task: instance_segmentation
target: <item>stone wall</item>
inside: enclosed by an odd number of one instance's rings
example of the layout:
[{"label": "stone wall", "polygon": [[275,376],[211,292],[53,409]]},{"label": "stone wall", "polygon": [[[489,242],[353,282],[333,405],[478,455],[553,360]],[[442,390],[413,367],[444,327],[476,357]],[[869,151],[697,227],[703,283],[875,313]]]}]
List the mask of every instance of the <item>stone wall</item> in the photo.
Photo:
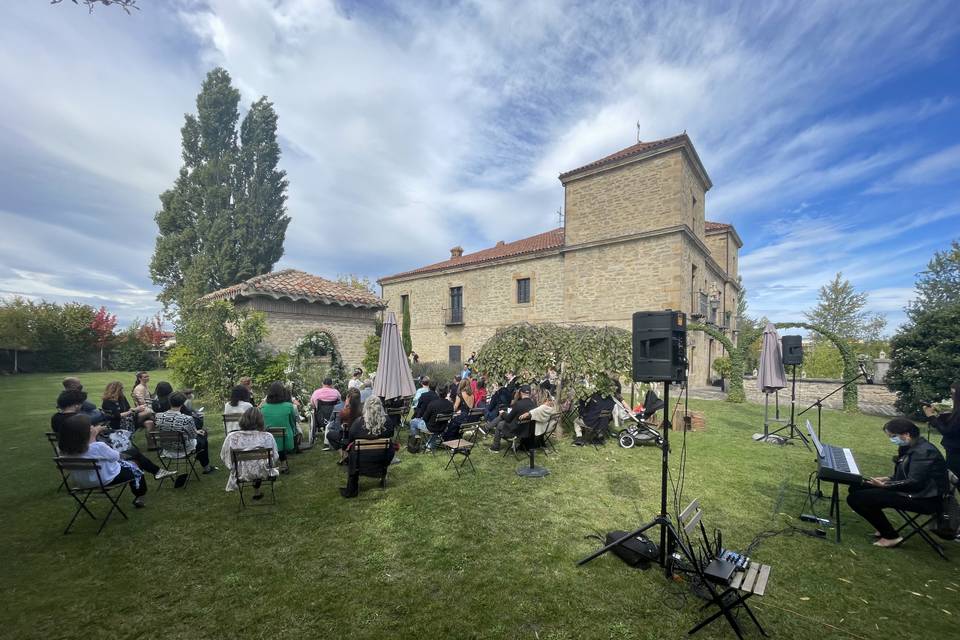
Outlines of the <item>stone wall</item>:
[{"label": "stone wall", "polygon": [[[895,411],[893,405],[897,395],[882,385],[857,384],[858,400],[861,412],[885,415],[893,415]],[[798,379],[796,387],[798,411],[803,410],[817,399],[827,395],[842,385],[843,381],[824,379]],[[763,404],[765,395],[758,390],[755,376],[749,376],[744,378],[744,386],[748,402]],[[842,392],[839,392],[824,402],[824,408],[843,409]],[[788,378],[788,387],[779,392],[781,408],[785,406],[789,412],[791,390]]]},{"label": "stone wall", "polygon": [[363,309],[311,303],[283,301],[266,298],[255,298],[243,303],[252,309],[265,313],[268,332],[263,344],[268,348],[276,352],[289,350],[302,337],[314,331],[326,331],[332,335],[347,368],[359,366],[364,356],[363,344],[366,338],[375,333],[375,321],[378,311],[374,309]]},{"label": "stone wall", "polygon": [[569,246],[614,237],[622,234],[656,230],[681,224],[695,230],[697,225],[689,217],[689,208],[682,208],[681,201],[682,166],[686,161],[681,150],[673,150],[663,154],[581,178],[565,183],[565,241]]}]

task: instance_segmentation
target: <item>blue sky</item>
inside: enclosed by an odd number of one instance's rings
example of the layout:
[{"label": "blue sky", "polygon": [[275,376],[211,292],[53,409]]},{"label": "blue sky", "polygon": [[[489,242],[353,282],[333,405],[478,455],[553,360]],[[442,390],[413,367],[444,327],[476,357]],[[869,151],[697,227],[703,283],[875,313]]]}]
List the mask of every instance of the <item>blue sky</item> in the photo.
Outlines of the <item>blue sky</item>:
[{"label": "blue sky", "polygon": [[264,93],[275,103],[290,191],[286,254],[279,264],[329,276],[352,271],[375,278],[443,259],[456,243],[471,251],[554,228],[563,192],[556,175],[634,143],[638,120],[642,139],[651,140],[688,131],[714,183],[706,202],[708,219],[735,224],[745,244],[740,261],[752,314],[794,320],[815,303],[818,288],[839,270],[870,297],[870,307],[899,325],[918,270],[960,233],[960,9],[955,2],[642,3],[502,2],[325,2],[321,0],[173,0],[146,3],[130,17],[115,8],[85,9],[33,0],[5,6],[0,41],[0,294],[105,304],[126,322],[158,310],[148,271],[160,193],[171,185],[180,164],[179,129],[206,72],[217,64],[227,68],[242,93],[244,107]]}]

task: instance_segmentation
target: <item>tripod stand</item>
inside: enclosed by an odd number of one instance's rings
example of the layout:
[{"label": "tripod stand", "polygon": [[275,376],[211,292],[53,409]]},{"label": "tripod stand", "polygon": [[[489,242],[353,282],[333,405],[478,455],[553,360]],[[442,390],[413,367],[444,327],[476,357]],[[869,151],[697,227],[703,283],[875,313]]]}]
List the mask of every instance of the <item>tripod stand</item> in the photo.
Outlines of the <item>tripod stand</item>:
[{"label": "tripod stand", "polygon": [[658,564],[662,566],[667,577],[672,575],[672,568],[669,560],[672,555],[676,542],[680,537],[667,512],[668,463],[669,453],[669,434],[671,427],[669,413],[669,393],[670,381],[664,384],[664,400],[662,427],[662,439],[661,500],[660,513],[651,521],[605,546],[578,562],[578,566],[583,565],[602,555],[626,541],[656,526],[660,526],[660,538]]},{"label": "tripod stand", "polygon": [[791,401],[790,420],[788,424],[770,433],[770,435],[775,435],[784,430],[789,430],[788,435],[779,437],[784,437],[789,440],[792,439],[800,439],[805,445],[808,450],[810,450],[810,444],[807,438],[797,427],[795,423],[796,397],[796,374],[797,366],[795,363],[792,367],[791,396]]}]

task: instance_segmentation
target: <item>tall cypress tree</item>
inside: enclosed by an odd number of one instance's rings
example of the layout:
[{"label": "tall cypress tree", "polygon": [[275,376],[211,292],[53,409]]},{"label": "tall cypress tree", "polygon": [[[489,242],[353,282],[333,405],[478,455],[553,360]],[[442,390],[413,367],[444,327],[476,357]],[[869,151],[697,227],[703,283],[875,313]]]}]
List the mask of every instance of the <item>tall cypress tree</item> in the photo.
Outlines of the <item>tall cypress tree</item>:
[{"label": "tall cypress tree", "polygon": [[285,215],[286,185],[285,173],[277,169],[280,153],[276,138],[276,115],[270,102],[263,98],[254,103],[244,120],[238,145],[237,127],[240,93],[232,86],[229,73],[217,67],[208,74],[197,97],[197,115],[187,114],[181,131],[183,164],[173,187],[160,195],[162,207],[155,217],[159,231],[150,268],[154,283],[163,287],[158,299],[168,306],[187,307],[203,294],[269,271],[283,254],[283,242],[289,217]]}]

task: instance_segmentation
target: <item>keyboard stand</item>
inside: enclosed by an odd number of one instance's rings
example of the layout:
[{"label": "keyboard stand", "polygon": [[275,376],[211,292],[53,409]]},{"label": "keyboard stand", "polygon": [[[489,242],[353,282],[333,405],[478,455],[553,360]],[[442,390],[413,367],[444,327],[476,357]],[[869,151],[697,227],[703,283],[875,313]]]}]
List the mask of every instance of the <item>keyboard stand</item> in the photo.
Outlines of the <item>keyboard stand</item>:
[{"label": "keyboard stand", "polygon": [[835,528],[835,541],[838,545],[841,541],[841,520],[840,511],[839,488],[839,482],[833,481],[833,487],[830,500],[830,511],[828,517],[831,518]]}]

